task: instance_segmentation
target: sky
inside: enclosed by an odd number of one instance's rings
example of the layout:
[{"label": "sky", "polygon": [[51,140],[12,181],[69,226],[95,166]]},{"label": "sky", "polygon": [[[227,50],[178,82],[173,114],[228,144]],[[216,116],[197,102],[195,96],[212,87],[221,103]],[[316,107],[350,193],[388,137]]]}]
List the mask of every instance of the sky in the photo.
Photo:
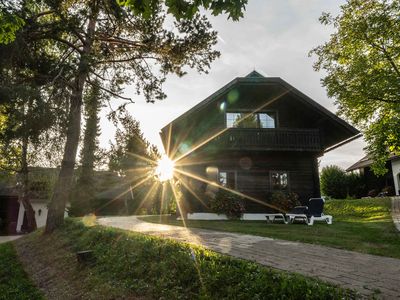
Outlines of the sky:
[{"label": "sky", "polygon": [[[136,102],[127,106],[133,117],[139,121],[145,137],[152,143],[163,149],[159,133],[160,129],[177,117],[213,93],[236,77],[242,77],[255,70],[267,77],[280,77],[331,111],[336,112],[334,100],[327,97],[325,89],[321,85],[320,80],[325,73],[314,71],[312,67],[315,57],[307,56],[310,50],[328,40],[333,29],[320,24],[318,19],[322,12],[329,12],[336,16],[339,12],[340,6],[344,1],[332,0],[249,0],[244,16],[240,21],[236,22],[229,20],[223,15],[216,17],[210,16],[210,20],[218,34],[218,43],[216,47],[221,53],[221,57],[212,63],[209,74],[199,74],[194,70],[187,69],[188,74],[181,78],[171,75],[163,86],[163,90],[167,95],[167,99],[153,103],[146,103],[142,97],[135,95],[134,88],[127,85],[124,95],[131,97]],[[320,167],[334,164],[346,169],[362,157],[365,144],[361,138],[326,154],[320,159]],[[104,110],[101,122],[102,133],[99,144],[107,149],[114,136],[115,129],[112,124],[107,121]]]}]

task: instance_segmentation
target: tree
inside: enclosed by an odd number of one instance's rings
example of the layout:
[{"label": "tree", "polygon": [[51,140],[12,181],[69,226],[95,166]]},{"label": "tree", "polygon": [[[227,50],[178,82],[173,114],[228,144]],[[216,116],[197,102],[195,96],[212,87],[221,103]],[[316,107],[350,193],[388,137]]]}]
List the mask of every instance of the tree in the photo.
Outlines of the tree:
[{"label": "tree", "polygon": [[[56,93],[57,85],[54,81],[52,88],[48,88],[52,68],[55,62],[52,57],[45,54],[42,48],[31,40],[29,36],[17,36],[13,43],[6,44],[0,44],[0,149],[0,168],[17,174],[17,185],[19,189],[19,198],[26,212],[28,230],[36,230],[36,222],[34,212],[30,200],[29,166],[41,159],[36,150],[44,139],[48,141],[47,136],[49,130],[56,122],[60,115],[55,113],[57,100],[51,105],[47,99],[46,93]],[[45,145],[39,148],[46,148]]]},{"label": "tree", "polygon": [[[67,68],[56,67],[57,77],[65,78],[66,88],[70,94],[68,112],[66,139],[59,177],[54,190],[49,210],[45,233],[49,233],[62,224],[66,202],[70,194],[80,133],[80,129],[83,92],[86,84],[94,85],[94,78],[101,78],[100,88],[114,96],[130,100],[119,95],[122,84],[133,83],[149,102],[165,98],[161,88],[167,74],[174,73],[180,76],[185,75],[184,66],[195,68],[200,72],[207,72],[211,62],[220,55],[211,48],[217,43],[217,37],[206,17],[198,12],[199,8],[209,9],[215,14],[226,12],[234,19],[239,18],[246,0],[236,1],[219,1],[206,0],[199,2],[149,0],[143,1],[90,0],[84,1],[73,0],[66,2],[61,0],[21,1],[13,1],[11,14],[22,19],[25,25],[17,34],[28,34],[34,39],[47,42],[49,51],[62,62],[66,60],[73,63]],[[66,70],[70,71],[74,74],[68,77],[64,75]],[[170,14],[176,18],[166,18]]]},{"label": "tree", "polygon": [[342,199],[347,197],[348,188],[347,183],[346,172],[337,166],[331,165],[333,166],[327,166],[322,169],[321,174],[320,180],[321,184],[321,190],[324,195],[334,198],[338,199]]},{"label": "tree", "polygon": [[375,161],[373,169],[376,174],[382,174],[386,173],[385,164],[390,152],[400,154],[400,27],[399,17],[400,5],[400,0],[348,0],[346,4],[341,6],[341,12],[336,18],[325,12],[320,18],[320,23],[332,26],[336,29],[328,42],[313,49],[309,54],[315,54],[318,58],[314,66],[317,71],[324,70],[328,73],[322,80],[322,84],[327,88],[329,97],[334,97],[339,108],[338,113],[355,123],[363,132],[368,145],[366,149],[368,153]]},{"label": "tree", "polygon": [[[111,143],[111,149],[109,153],[109,169],[117,173],[125,180],[127,188],[126,191],[130,193],[134,201],[129,206],[128,213],[132,213],[141,208],[141,204],[138,200],[146,197],[147,193],[148,203],[143,204],[151,203],[151,199],[155,199],[159,192],[158,186],[155,181],[154,172],[156,162],[160,157],[159,151],[155,145],[151,145],[144,137],[140,127],[140,123],[131,117],[126,111],[122,116],[113,120],[116,125],[121,124],[121,128],[118,127],[115,136],[115,143]],[[151,209],[148,209],[149,214],[153,205],[146,205]]]},{"label": "tree", "polygon": [[94,173],[95,166],[102,158],[103,154],[99,146],[98,138],[100,134],[99,122],[100,122],[99,112],[105,99],[107,99],[106,95],[99,88],[99,80],[96,80],[94,85],[89,87],[85,92],[84,101],[84,105],[85,125],[83,137],[83,143],[80,155],[81,166],[78,170],[78,174],[72,198],[71,199],[71,211],[73,215],[81,216],[89,213],[93,211],[93,207],[90,204],[94,197],[96,192]]}]

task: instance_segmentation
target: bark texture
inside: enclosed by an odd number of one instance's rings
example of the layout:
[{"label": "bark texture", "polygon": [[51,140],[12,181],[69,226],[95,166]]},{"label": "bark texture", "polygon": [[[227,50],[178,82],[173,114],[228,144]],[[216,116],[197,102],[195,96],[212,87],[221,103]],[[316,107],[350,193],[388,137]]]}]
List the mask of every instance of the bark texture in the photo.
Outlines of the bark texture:
[{"label": "bark texture", "polygon": [[92,51],[93,37],[95,32],[97,16],[97,8],[94,0],[93,3],[91,16],[89,19],[84,45],[70,100],[70,110],[69,114],[65,148],[59,176],[55,186],[49,209],[46,225],[45,233],[50,233],[63,224],[65,208],[71,192],[74,169],[76,161],[76,157],[79,141],[81,126],[81,117],[83,93],[85,82],[89,73],[90,56]]}]

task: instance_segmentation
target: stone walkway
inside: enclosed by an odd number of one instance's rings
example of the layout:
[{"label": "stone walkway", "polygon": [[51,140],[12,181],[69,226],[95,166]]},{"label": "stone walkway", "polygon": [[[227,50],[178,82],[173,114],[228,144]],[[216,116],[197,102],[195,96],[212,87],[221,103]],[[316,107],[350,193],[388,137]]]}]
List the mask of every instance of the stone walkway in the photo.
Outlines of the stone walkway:
[{"label": "stone walkway", "polygon": [[400,299],[400,260],[386,257],[382,257],[315,245],[268,238],[256,236],[174,226],[144,222],[133,216],[128,217],[108,217],[98,219],[99,224],[154,235],[203,246],[212,250],[240,258],[255,261],[261,264],[282,270],[296,272],[340,285],[346,288],[356,289],[363,295],[371,295],[379,289],[381,293],[377,296],[386,299]]},{"label": "stone walkway", "polygon": [[398,197],[392,197],[392,216],[394,224],[399,231],[400,231],[400,196],[396,196]]},{"label": "stone walkway", "polygon": [[0,244],[3,243],[4,243],[15,240],[23,236],[21,235],[16,235],[14,236],[0,236]]}]

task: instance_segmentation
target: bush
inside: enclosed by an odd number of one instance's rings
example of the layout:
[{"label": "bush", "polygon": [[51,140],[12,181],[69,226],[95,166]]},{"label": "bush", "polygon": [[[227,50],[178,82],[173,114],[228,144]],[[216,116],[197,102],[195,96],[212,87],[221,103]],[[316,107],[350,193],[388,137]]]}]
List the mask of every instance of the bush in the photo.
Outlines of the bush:
[{"label": "bush", "polygon": [[291,192],[290,193],[281,191],[276,191],[272,193],[271,197],[270,204],[284,211],[289,211],[296,206],[301,205],[298,194]]},{"label": "bush", "polygon": [[230,219],[240,219],[245,211],[244,200],[242,197],[231,192],[227,191],[223,189],[219,189],[215,196],[209,200],[210,209],[214,212],[218,214],[225,214]]},{"label": "bush", "polygon": [[323,168],[321,174],[321,190],[323,194],[338,199],[342,198],[346,198],[347,194],[347,180],[345,171],[337,166],[331,165],[333,166],[328,166]]},{"label": "bush", "polygon": [[350,197],[358,199],[366,195],[366,186],[364,182],[364,178],[358,174],[354,173],[350,173],[346,175],[347,181],[347,188],[348,194]]},{"label": "bush", "polygon": [[364,182],[363,177],[358,174],[352,173],[346,173],[344,170],[337,166],[331,165],[333,166],[327,166],[322,169],[320,181],[321,181],[321,190],[323,195],[338,199],[341,199],[349,197],[354,198],[360,198],[365,195],[365,190],[366,188]]}]

